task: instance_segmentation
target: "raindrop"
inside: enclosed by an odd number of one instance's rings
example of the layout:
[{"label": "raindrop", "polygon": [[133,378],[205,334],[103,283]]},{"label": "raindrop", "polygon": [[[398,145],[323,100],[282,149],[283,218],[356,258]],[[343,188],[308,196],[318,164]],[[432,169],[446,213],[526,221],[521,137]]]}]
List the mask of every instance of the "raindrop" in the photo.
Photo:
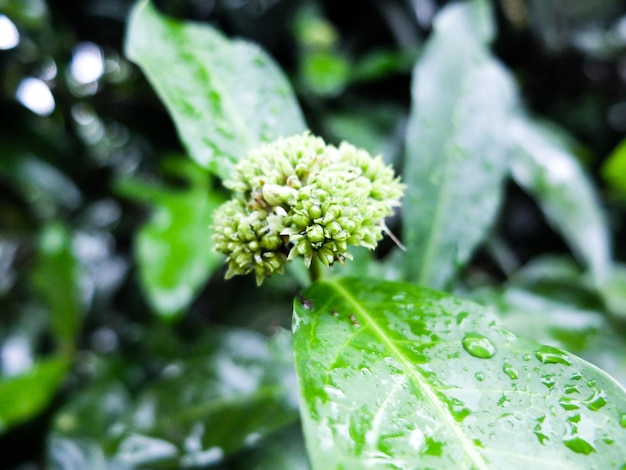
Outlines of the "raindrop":
[{"label": "raindrop", "polygon": [[471,355],[478,358],[485,359],[493,357],[496,352],[496,348],[490,340],[484,336],[477,333],[467,333],[464,337],[462,341],[463,348]]},{"label": "raindrop", "polygon": [[532,358],[531,354],[526,354],[522,357],[523,361],[527,362]]},{"label": "raindrop", "polygon": [[475,375],[475,377],[477,380],[482,382],[484,379],[484,373],[480,372],[476,372]]},{"label": "raindrop", "polygon": [[589,455],[590,453],[595,451],[595,449],[590,443],[583,439],[579,437],[575,437],[573,438],[564,440],[563,442],[566,447],[575,452],[580,454]]},{"label": "raindrop", "polygon": [[504,363],[503,367],[503,371],[508,375],[510,379],[514,380],[518,379],[518,372],[512,365],[508,363]]},{"label": "raindrop", "polygon": [[546,374],[540,377],[540,382],[548,388],[551,389],[555,386],[556,382],[553,377],[554,377],[554,374]]},{"label": "raindrop", "polygon": [[619,421],[622,428],[626,428],[626,413],[622,413],[619,418]]},{"label": "raindrop", "polygon": [[364,376],[371,376],[372,374],[371,370],[365,367],[364,367],[360,369],[361,374]]},{"label": "raindrop", "polygon": [[535,352],[535,356],[544,364],[560,364],[570,366],[571,362],[569,358],[566,353],[559,349],[551,346],[543,346]]},{"label": "raindrop", "polygon": [[540,444],[545,445],[546,442],[550,440],[549,436],[544,433],[543,430],[544,422],[546,417],[545,415],[540,417],[537,420],[537,424],[533,429],[533,431],[540,443]]},{"label": "raindrop", "polygon": [[597,411],[603,407],[607,404],[606,396],[602,390],[596,390],[588,399],[584,401],[584,402],[588,408],[593,411]]},{"label": "raindrop", "polygon": [[579,390],[577,386],[570,384],[569,384],[564,387],[564,391],[566,394],[579,393]]},{"label": "raindrop", "polygon": [[568,410],[574,410],[579,409],[579,403],[577,400],[573,400],[572,398],[563,396],[559,401],[559,404],[563,409]]}]

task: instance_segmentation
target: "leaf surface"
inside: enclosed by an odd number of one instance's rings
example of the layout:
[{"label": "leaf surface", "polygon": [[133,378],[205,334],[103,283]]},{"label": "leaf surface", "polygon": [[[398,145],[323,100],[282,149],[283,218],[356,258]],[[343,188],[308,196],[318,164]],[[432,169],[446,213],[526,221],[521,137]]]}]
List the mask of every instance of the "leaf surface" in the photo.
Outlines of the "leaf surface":
[{"label": "leaf surface", "polygon": [[41,411],[49,404],[61,383],[70,365],[69,359],[63,355],[42,360],[36,364],[27,372],[16,376],[0,378],[0,434],[5,430],[30,418]]},{"label": "leaf surface", "polygon": [[506,122],[516,103],[515,87],[509,75],[489,53],[487,45],[493,28],[488,3],[483,0],[454,4],[439,14],[435,23],[435,32],[413,70],[412,109],[406,134],[406,159],[403,177],[408,186],[403,206],[404,242],[408,249],[405,265],[406,278],[428,287],[444,288],[459,268],[465,264],[492,224],[501,200],[503,182],[507,172],[507,155]]},{"label": "leaf surface", "polygon": [[130,180],[119,181],[117,191],[128,197],[150,204],[152,213],[149,221],[140,228],[135,243],[135,255],[139,269],[139,278],[148,300],[155,311],[164,319],[177,318],[194,299],[199,291],[222,261],[222,256],[213,251],[211,223],[213,211],[224,201],[224,196],[209,187],[209,179],[205,171],[189,160],[172,159],[168,161],[171,170],[188,183],[187,188],[177,189],[166,187],[148,186],[138,181]]},{"label": "leaf surface", "polygon": [[125,45],[125,54],[140,66],[173,118],[181,139],[194,160],[224,179],[229,176],[232,164],[245,156],[249,150],[261,143],[302,132],[306,128],[301,112],[287,80],[271,58],[256,45],[240,40],[230,40],[217,30],[206,24],[183,22],[161,15],[149,1],[139,1],[130,16]]},{"label": "leaf surface", "polygon": [[300,383],[302,416],[308,451],[315,469],[338,468],[394,468],[523,469],[537,467],[555,469],[578,468],[620,468],[626,454],[625,404],[626,393],[620,385],[596,367],[564,351],[522,339],[502,327],[489,311],[471,302],[409,284],[347,278],[320,281],[305,291],[295,302],[293,328],[296,367]]},{"label": "leaf surface", "polygon": [[525,117],[521,116],[510,120],[510,132],[514,145],[511,166],[513,179],[522,187],[533,195],[550,223],[564,238],[573,252],[589,269],[598,284],[604,283],[608,275],[610,254],[609,232],[597,194],[592,182],[578,162],[564,138],[553,129]]},{"label": "leaf surface", "polygon": [[[148,352],[148,357],[162,360],[159,376],[135,393],[123,378],[141,373],[137,366],[121,363],[127,370],[122,376],[99,374],[100,380],[83,391],[55,415],[52,435],[48,447],[48,457],[54,468],[91,468],[99,461],[107,468],[135,468],[145,466],[152,468],[204,468],[218,463],[243,449],[252,448],[265,437],[297,420],[297,405],[294,399],[290,338],[287,331],[268,342],[263,336],[250,331],[233,329],[217,329],[188,342],[173,338],[169,334],[149,336],[154,351]],[[112,362],[105,370],[115,371],[119,366]]]}]

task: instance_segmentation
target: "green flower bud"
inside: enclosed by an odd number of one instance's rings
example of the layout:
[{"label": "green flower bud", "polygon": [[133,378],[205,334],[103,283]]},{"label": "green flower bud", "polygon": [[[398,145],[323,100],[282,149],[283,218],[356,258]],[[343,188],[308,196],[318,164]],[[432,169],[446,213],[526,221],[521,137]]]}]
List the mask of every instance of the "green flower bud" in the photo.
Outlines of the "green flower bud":
[{"label": "green flower bud", "polygon": [[384,218],[393,214],[405,189],[390,167],[385,165],[381,157],[372,158],[366,151],[343,142],[339,147],[325,144],[321,138],[305,133],[264,144],[249,152],[247,159],[242,159],[235,167],[232,178],[224,184],[233,191],[233,198],[214,213],[214,234],[215,250],[226,255],[228,267],[227,277],[254,272],[258,283],[275,272],[282,273],[286,262],[302,255],[307,267],[316,258],[327,267],[353,257],[347,251],[350,244],[374,249],[385,228]]}]

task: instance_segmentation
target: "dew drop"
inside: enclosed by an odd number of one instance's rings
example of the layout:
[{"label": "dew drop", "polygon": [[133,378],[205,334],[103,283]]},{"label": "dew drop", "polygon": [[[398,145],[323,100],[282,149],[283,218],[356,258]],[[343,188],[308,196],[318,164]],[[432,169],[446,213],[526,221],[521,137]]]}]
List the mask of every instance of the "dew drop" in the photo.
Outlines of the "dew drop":
[{"label": "dew drop", "polygon": [[554,374],[546,374],[540,377],[540,382],[549,389],[553,389],[556,384],[556,382],[554,379]]},{"label": "dew drop", "polygon": [[598,411],[607,404],[606,396],[602,390],[596,390],[588,399],[584,401],[587,408],[593,411]]},{"label": "dew drop", "polygon": [[566,447],[575,452],[581,454],[588,455],[593,452],[595,452],[595,448],[591,444],[585,440],[579,437],[575,437],[573,438],[564,440],[563,442]]},{"label": "dew drop", "polygon": [[564,386],[564,389],[563,389],[566,394],[579,393],[579,390],[577,386],[570,384],[568,384]]},{"label": "dew drop", "polygon": [[542,416],[537,419],[537,423],[533,430],[534,433],[538,439],[540,443],[540,444],[545,445],[546,442],[550,440],[549,436],[544,433],[543,431],[544,423],[546,416],[544,416],[546,415]]},{"label": "dew drop", "polygon": [[531,354],[526,354],[522,357],[523,361],[528,362],[532,358]]},{"label": "dew drop", "polygon": [[570,366],[571,362],[567,354],[561,350],[557,348],[550,346],[543,346],[535,352],[535,356],[544,364],[560,364]]},{"label": "dew drop", "polygon": [[361,375],[366,376],[371,376],[372,374],[371,370],[369,368],[365,367],[364,367],[360,369]]},{"label": "dew drop", "polygon": [[579,409],[579,403],[578,401],[571,398],[571,397],[564,396],[559,399],[559,404],[563,409],[568,410],[574,410]]},{"label": "dew drop", "polygon": [[518,372],[512,365],[508,363],[504,363],[503,367],[503,371],[508,375],[511,380],[515,380],[518,379]]},{"label": "dew drop", "polygon": [[483,381],[485,377],[483,372],[476,372],[474,375],[477,380],[481,382]]},{"label": "dew drop", "polygon": [[619,418],[619,421],[622,428],[626,428],[626,413],[622,413]]},{"label": "dew drop", "polygon": [[496,351],[495,347],[491,341],[484,336],[477,333],[467,333],[462,341],[463,348],[471,355],[478,358],[485,359],[491,358],[495,355]]}]

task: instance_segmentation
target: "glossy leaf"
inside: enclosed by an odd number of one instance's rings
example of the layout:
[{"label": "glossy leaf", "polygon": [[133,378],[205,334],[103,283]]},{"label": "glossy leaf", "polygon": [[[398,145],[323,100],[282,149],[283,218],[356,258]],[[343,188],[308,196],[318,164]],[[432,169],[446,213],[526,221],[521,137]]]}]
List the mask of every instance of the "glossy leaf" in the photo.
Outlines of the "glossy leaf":
[{"label": "glossy leaf", "polygon": [[151,219],[138,231],[135,247],[135,254],[139,268],[139,277],[150,304],[157,313],[165,318],[176,318],[192,301],[213,272],[221,265],[222,256],[213,251],[211,226],[213,210],[223,202],[224,197],[209,187],[206,173],[194,164],[179,160],[171,160],[181,165],[175,171],[181,172],[181,176],[188,180],[189,186],[183,189],[149,187],[136,181],[122,181],[118,186],[118,191],[124,195],[150,204],[152,210]]},{"label": "glossy leaf", "polygon": [[110,468],[148,466],[152,468],[198,468],[217,463],[243,449],[253,447],[265,437],[297,420],[291,348],[288,334],[279,335],[271,342],[251,331],[218,329],[199,337],[191,343],[156,338],[153,348],[163,347],[162,358],[172,357],[163,367],[157,379],[142,389],[136,398],[130,389],[118,380],[106,379],[85,390],[57,414],[54,420],[54,432],[49,443],[48,454],[53,467],[66,468],[86,462],[103,461]]},{"label": "glossy leaf", "polygon": [[620,468],[626,454],[626,428],[622,427],[626,405],[626,393],[620,385],[594,366],[562,350],[522,339],[502,327],[490,312],[476,304],[409,284],[350,278],[324,280],[311,286],[295,301],[293,328],[296,367],[300,384],[302,416],[308,451],[315,469],[338,468],[473,468],[477,469],[508,468]]},{"label": "glossy leaf", "polygon": [[255,45],[241,40],[231,40],[207,24],[181,22],[161,15],[150,2],[143,0],[136,4],[130,16],[125,44],[125,54],[140,66],[170,113],[182,140],[193,159],[222,178],[228,177],[233,163],[246,156],[248,150],[262,142],[302,132],[306,127],[298,105],[286,79],[270,57]]},{"label": "glossy leaf", "polygon": [[511,120],[510,132],[514,143],[513,158],[511,164],[513,178],[520,186],[533,195],[551,224],[564,238],[574,253],[589,269],[599,284],[606,279],[610,257],[609,234],[601,205],[592,182],[581,167],[564,138],[551,128],[521,116]]},{"label": "glossy leaf", "polygon": [[72,240],[71,235],[67,228],[58,223],[52,223],[44,228],[40,236],[38,258],[32,272],[32,282],[45,304],[49,319],[51,329],[59,345],[66,351],[72,350],[82,321],[82,302],[79,281],[81,273],[80,267],[72,251]]},{"label": "glossy leaf", "polygon": [[0,378],[0,434],[6,429],[22,422],[41,412],[52,400],[69,367],[69,359],[65,357],[54,357],[42,361],[33,366],[28,372],[12,377]]},{"label": "glossy leaf", "polygon": [[[601,311],[561,301],[557,290],[555,298],[550,296],[546,288],[542,294],[513,285],[501,290],[497,289],[482,294],[478,300],[496,310],[504,325],[515,333],[552,346],[566,349],[599,367],[626,387],[626,347],[620,334],[616,332],[605,314]],[[583,293],[580,303],[585,301]]]},{"label": "glossy leaf", "polygon": [[506,122],[516,103],[514,84],[508,74],[490,54],[487,45],[492,29],[489,5],[487,1],[475,0],[470,2],[456,3],[443,10],[436,19],[435,30],[413,72],[412,95],[412,110],[407,129],[404,177],[407,187],[403,208],[404,224],[404,241],[409,251],[405,258],[407,278],[425,286],[442,288],[448,284],[458,268],[465,264],[492,224],[501,200],[503,180],[507,173],[507,155]]}]

